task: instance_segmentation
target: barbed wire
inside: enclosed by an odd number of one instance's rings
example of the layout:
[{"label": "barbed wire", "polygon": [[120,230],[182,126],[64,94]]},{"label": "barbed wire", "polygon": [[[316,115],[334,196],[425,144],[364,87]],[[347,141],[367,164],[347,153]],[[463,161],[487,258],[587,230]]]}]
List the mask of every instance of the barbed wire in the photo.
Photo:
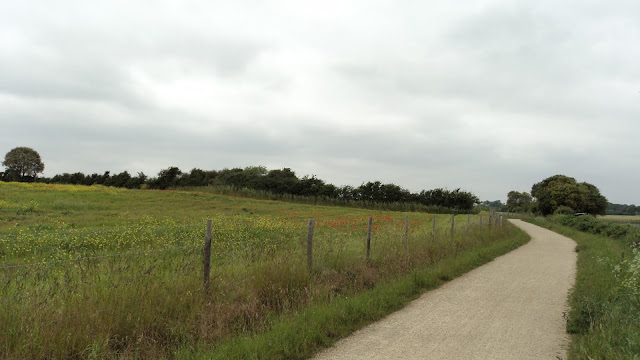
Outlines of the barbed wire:
[{"label": "barbed wire", "polygon": [[[0,264],[0,270],[23,268],[34,268],[59,263],[69,263],[81,261],[119,257],[139,255],[146,255],[156,253],[167,252],[181,250],[188,250],[202,248],[204,244],[193,244],[191,245],[170,247],[166,248],[143,250],[130,251],[96,256],[80,256],[73,258],[21,264],[10,264],[8,263]],[[39,297],[46,295],[42,293],[30,294],[26,294],[9,297],[0,297],[0,300],[14,300]],[[201,226],[199,225],[176,225],[174,226],[162,226],[150,228],[131,228],[127,229],[144,230],[173,229],[180,227],[180,228]],[[46,233],[49,234],[80,234],[77,232],[68,232],[66,233]],[[99,231],[90,231],[85,233],[94,233]],[[111,230],[123,232],[128,230],[116,230]],[[193,256],[197,254],[193,253],[188,256]],[[103,230],[106,232],[109,230]],[[93,286],[98,286],[94,284]]]},{"label": "barbed wire", "polygon": [[[104,258],[120,256],[152,253],[182,249],[195,248],[202,246],[203,245],[190,245],[192,246],[187,246],[159,249],[134,251],[96,256],[81,256],[76,258],[70,259],[53,260],[49,261],[32,263],[9,265],[6,263],[0,264],[0,270],[13,268],[26,267],[32,267],[64,262],[69,262],[81,260],[87,260]],[[183,225],[164,226],[120,229],[96,230],[81,232],[50,232],[44,233],[26,234],[26,236],[51,235],[76,235],[102,233],[115,232],[125,232],[131,230],[143,231],[165,229],[188,228],[194,228],[202,225],[194,224],[188,225]],[[25,234],[8,234],[4,235],[0,235],[0,237],[19,236],[25,236]]]}]

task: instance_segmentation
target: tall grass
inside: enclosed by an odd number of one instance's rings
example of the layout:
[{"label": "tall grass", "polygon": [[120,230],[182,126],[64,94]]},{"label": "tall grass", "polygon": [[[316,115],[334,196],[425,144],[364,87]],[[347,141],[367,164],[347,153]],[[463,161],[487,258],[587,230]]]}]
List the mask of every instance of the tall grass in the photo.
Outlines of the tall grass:
[{"label": "tall grass", "polygon": [[[431,233],[431,214],[410,214],[409,252],[404,247],[404,213],[374,213],[371,262],[365,260],[366,212],[330,208],[254,202],[236,204],[237,199],[195,194],[197,203],[213,208],[240,207],[235,214],[221,212],[213,217],[212,275],[209,292],[205,292],[202,283],[202,247],[205,217],[189,223],[145,216],[135,222],[120,220],[121,225],[101,226],[91,223],[70,227],[62,224],[67,216],[60,204],[86,202],[88,211],[106,211],[118,214],[171,199],[170,210],[182,216],[185,211],[200,214],[198,209],[191,209],[193,194],[127,191],[111,194],[66,188],[45,190],[36,195],[10,187],[6,198],[14,204],[32,197],[42,206],[32,213],[17,215],[11,210],[0,215],[13,218],[18,224],[0,236],[0,358],[14,359],[104,358],[108,359],[193,357],[225,349],[234,353],[249,345],[239,340],[249,335],[275,336],[282,342],[269,345],[280,355],[288,345],[288,337],[302,329],[290,328],[276,336],[271,332],[289,319],[301,325],[300,315],[326,308],[327,316],[314,327],[319,333],[298,340],[296,354],[308,354],[322,344],[398,306],[422,289],[448,279],[522,243],[522,236],[510,225],[501,228],[473,225],[467,234],[466,216],[458,216],[455,236],[449,233],[449,215],[438,216],[436,236]],[[314,241],[314,266],[309,272],[305,265],[306,218],[298,214],[314,215],[317,224]],[[336,333],[322,321],[344,323]],[[37,201],[44,197],[57,198],[57,206]],[[409,290],[397,290],[409,285],[393,285],[397,279],[412,284]],[[344,319],[339,316],[345,307],[354,311]],[[354,305],[350,298],[369,306]]]},{"label": "tall grass", "polygon": [[279,318],[274,321],[263,331],[250,333],[244,336],[229,338],[210,351],[182,349],[178,353],[178,358],[199,359],[224,358],[269,359],[305,359],[321,348],[328,346],[340,338],[371,322],[375,321],[398,309],[426,290],[434,288],[525,243],[529,238],[521,231],[511,226],[507,231],[511,235],[497,239],[489,233],[484,234],[492,240],[480,241],[484,244],[475,248],[459,250],[456,255],[446,256],[442,259],[420,263],[410,271],[400,275],[379,280],[368,290],[336,297],[326,301],[316,301],[306,308]]},{"label": "tall grass", "polygon": [[640,355],[640,252],[637,247],[631,246],[627,238],[623,237],[619,240],[601,235],[592,234],[557,223],[557,218],[532,218],[527,220],[572,238],[577,242],[578,261],[577,265],[578,269],[576,282],[570,297],[571,310],[567,317],[567,331],[573,335],[569,354],[571,359],[638,359]]},{"label": "tall grass", "polygon": [[[409,252],[404,251],[401,233],[393,228],[380,229],[375,233],[371,261],[365,262],[363,241],[357,241],[354,235],[364,240],[363,234],[343,234],[321,229],[317,231],[314,266],[311,272],[307,271],[301,240],[286,241],[268,236],[253,248],[229,246],[225,241],[233,242],[232,238],[218,238],[210,293],[205,294],[201,282],[201,253],[199,247],[85,259],[2,269],[0,281],[2,288],[0,320],[3,337],[0,354],[3,358],[34,359],[85,357],[110,358],[150,358],[169,355],[186,345],[206,350],[234,335],[257,331],[269,327],[275,316],[292,314],[309,305],[331,303],[374,288],[379,284],[432,264],[437,264],[475,249],[486,247],[513,236],[513,229],[495,230],[475,228],[467,234],[450,237],[443,228],[434,239],[428,229],[419,229],[410,235]],[[305,239],[301,231],[297,239]]]}]

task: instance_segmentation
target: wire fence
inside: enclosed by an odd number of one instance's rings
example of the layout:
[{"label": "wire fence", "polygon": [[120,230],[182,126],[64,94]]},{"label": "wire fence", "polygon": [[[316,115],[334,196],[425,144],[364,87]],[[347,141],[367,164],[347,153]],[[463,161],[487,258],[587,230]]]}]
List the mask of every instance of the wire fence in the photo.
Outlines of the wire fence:
[{"label": "wire fence", "polygon": [[[145,232],[150,233],[155,231],[164,230],[194,229],[203,230],[203,226],[199,224],[187,224],[179,225],[156,226],[143,226],[113,229],[100,229],[80,231],[46,232],[7,234],[0,234],[0,239],[7,238],[15,239],[20,237],[35,238],[50,236],[67,237],[74,240],[77,236],[95,235],[104,236],[110,234],[121,234],[139,232]],[[101,259],[113,257],[124,256],[148,254],[169,251],[202,248],[203,244],[178,246],[156,249],[138,250],[114,253],[110,254],[89,256],[84,254],[73,258],[18,264],[8,262],[4,263],[0,263],[0,270],[5,269],[40,266],[59,263],[72,262],[83,260]],[[502,222],[501,215],[492,212],[492,216],[498,221]],[[452,235],[454,230],[454,217],[451,216],[451,229]],[[481,226],[483,221],[482,215],[477,215]],[[433,229],[433,234],[435,234],[435,218],[434,216]],[[470,226],[470,214],[469,216],[467,226]],[[205,237],[204,231],[201,238]],[[500,216],[500,220],[496,219]]]},{"label": "wire fence", "polygon": [[[75,238],[82,235],[131,234],[138,232],[145,232],[151,237],[162,231],[167,231],[167,235],[175,234],[173,230],[190,229],[188,239],[192,244],[150,249],[124,251],[106,254],[96,255],[95,252],[82,254],[69,258],[23,263],[14,263],[8,262],[0,263],[0,271],[41,269],[48,266],[59,264],[64,265],[74,263],[115,258],[136,257],[142,257],[162,253],[169,253],[175,251],[181,251],[183,255],[197,256],[202,261],[204,286],[206,290],[209,284],[211,255],[210,248],[214,230],[212,230],[210,219],[206,227],[196,224],[146,227],[142,226],[116,229],[105,229],[86,231],[46,232],[4,235],[5,238],[9,236],[35,238],[42,236],[51,236]],[[300,253],[301,257],[306,257],[308,268],[311,272],[315,260],[313,239],[314,223],[311,219],[308,225],[306,240],[303,235],[304,229],[298,229],[295,235],[300,237],[299,248],[295,251]],[[372,230],[372,217],[369,217],[368,222],[366,244],[366,261],[370,262],[370,253]],[[436,218],[433,214],[433,223],[420,225],[430,239],[436,237]],[[13,300],[41,296],[36,290],[29,290],[29,293],[5,297],[0,297],[3,300]],[[484,226],[502,226],[502,216],[492,212]],[[451,216],[450,230],[448,225],[440,224],[442,231],[449,232],[452,239],[457,225],[465,226],[464,221],[460,224],[455,224],[455,217]],[[409,218],[404,217],[404,240],[401,246],[408,252]],[[9,285],[13,279],[5,272],[4,279],[0,276],[0,289]],[[265,243],[259,243],[253,251],[264,255],[264,249]],[[466,230],[468,234],[472,223],[470,214],[466,219]],[[472,224],[483,226],[482,214]],[[243,239],[235,239],[238,243],[253,235],[248,232]],[[229,234],[222,234],[223,237]]]}]

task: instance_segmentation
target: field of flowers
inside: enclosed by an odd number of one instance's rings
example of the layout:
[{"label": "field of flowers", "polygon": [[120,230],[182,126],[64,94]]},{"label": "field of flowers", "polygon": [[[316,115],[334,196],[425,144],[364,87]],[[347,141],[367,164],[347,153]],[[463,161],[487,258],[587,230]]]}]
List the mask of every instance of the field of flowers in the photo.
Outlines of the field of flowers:
[{"label": "field of flowers", "polygon": [[[513,236],[513,228],[479,226],[477,216],[472,216],[472,228],[467,229],[467,215],[457,215],[455,237],[450,234],[450,215],[436,215],[436,235],[432,234],[433,214],[377,213],[368,210],[348,209],[246,199],[192,192],[127,190],[95,186],[48,185],[0,182],[0,357],[9,359],[88,358],[145,358],[168,357],[180,348],[213,347],[228,337],[268,327],[274,316],[286,315],[310,304],[327,302],[372,288],[378,283],[410,272],[414,269]],[[202,283],[202,252],[206,219],[213,220],[211,288],[205,293]],[[306,232],[308,218],[315,218],[313,270],[306,269]],[[368,216],[373,216],[371,262],[364,261]],[[404,247],[405,215],[410,217],[408,251]]]}]

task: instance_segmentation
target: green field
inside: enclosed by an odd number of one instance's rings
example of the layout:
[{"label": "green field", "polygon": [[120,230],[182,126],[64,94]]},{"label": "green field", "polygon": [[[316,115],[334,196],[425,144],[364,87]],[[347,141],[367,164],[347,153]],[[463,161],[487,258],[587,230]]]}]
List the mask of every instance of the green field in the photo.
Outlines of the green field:
[{"label": "green field", "polygon": [[[349,208],[327,207],[230,197],[197,192],[126,190],[113,188],[0,182],[0,357],[11,359],[87,358],[140,358],[255,357],[258,352],[269,358],[304,358],[320,347],[401,306],[424,289],[431,288],[526,242],[526,236],[510,225],[488,227],[486,213],[481,227],[478,216],[457,215],[452,237],[450,215],[436,215],[436,233],[432,234],[433,214],[384,212]],[[202,285],[202,252],[207,218],[213,221],[211,284],[207,292]],[[307,269],[306,238],[308,218],[315,219],[312,269]],[[367,219],[373,215],[371,259],[366,261]],[[317,316],[313,333],[302,333],[300,327],[308,328],[309,311]],[[408,240],[405,244],[405,216],[409,217]]]},{"label": "green field", "polygon": [[637,216],[629,215],[607,215],[603,216],[599,216],[598,218],[605,221],[617,224],[628,224],[636,226],[640,226],[640,216],[636,215]]}]

